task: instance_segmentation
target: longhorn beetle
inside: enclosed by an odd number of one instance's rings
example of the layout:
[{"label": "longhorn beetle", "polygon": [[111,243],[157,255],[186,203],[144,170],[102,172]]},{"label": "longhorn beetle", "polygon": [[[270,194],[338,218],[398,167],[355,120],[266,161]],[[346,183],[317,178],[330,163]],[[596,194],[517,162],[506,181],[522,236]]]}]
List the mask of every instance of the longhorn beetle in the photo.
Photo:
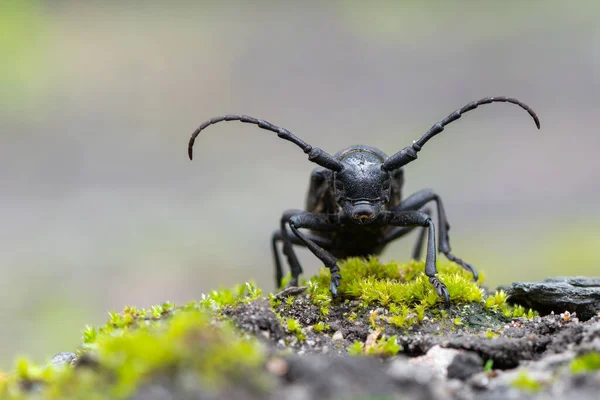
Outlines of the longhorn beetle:
[{"label": "longhorn beetle", "polygon": [[441,199],[433,190],[422,190],[403,200],[401,194],[404,177],[403,166],[417,159],[417,154],[428,141],[443,130],[445,126],[458,119],[465,113],[485,104],[496,102],[508,102],[519,106],[528,112],[539,130],[541,124],[536,114],[530,107],[516,99],[502,96],[485,98],[466,105],[435,124],[417,141],[389,157],[379,149],[363,145],[352,146],[338,152],[333,156],[321,149],[310,145],[287,130],[278,127],[266,121],[243,115],[227,115],[213,118],[201,124],[193,133],[189,142],[188,151],[189,159],[193,159],[193,145],[199,133],[209,126],[224,121],[237,121],[254,124],[263,129],[277,133],[279,137],[295,144],[308,154],[308,159],[320,166],[312,171],[306,203],[306,210],[291,210],[284,212],[280,220],[280,229],[272,234],[272,248],[276,271],[276,285],[280,287],[283,275],[277,243],[283,241],[283,252],[286,256],[293,276],[289,285],[296,286],[302,269],[292,245],[305,246],[330,269],[330,291],[335,298],[341,277],[337,259],[353,256],[362,257],[379,254],[389,242],[401,237],[418,227],[422,229],[413,252],[413,257],[419,260],[425,233],[427,233],[427,249],[425,265],[425,273],[439,296],[443,297],[448,307],[449,295],[446,286],[437,278],[435,228],[428,209],[422,208],[432,200],[437,207],[438,250],[448,258],[472,273],[474,281],[478,279],[478,273],[472,266],[451,253],[448,232],[450,228]]}]

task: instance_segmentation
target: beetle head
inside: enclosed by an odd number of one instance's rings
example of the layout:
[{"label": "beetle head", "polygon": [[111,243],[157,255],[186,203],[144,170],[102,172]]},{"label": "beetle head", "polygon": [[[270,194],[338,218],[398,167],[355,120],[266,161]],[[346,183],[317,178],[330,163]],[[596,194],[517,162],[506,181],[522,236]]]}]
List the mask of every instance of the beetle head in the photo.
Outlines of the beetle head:
[{"label": "beetle head", "polygon": [[389,202],[390,194],[390,174],[381,169],[381,160],[376,155],[364,152],[360,152],[342,159],[344,168],[338,172],[334,173],[334,190],[336,201],[353,222],[360,224],[368,224],[377,219],[385,203]]}]

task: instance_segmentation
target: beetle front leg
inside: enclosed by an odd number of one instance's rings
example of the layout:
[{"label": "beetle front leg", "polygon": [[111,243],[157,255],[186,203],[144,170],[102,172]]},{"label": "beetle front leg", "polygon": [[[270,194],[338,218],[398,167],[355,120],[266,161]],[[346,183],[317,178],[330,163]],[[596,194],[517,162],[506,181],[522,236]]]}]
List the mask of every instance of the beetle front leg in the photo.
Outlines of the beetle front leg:
[{"label": "beetle front leg", "polygon": [[400,211],[398,212],[389,212],[384,215],[385,222],[391,225],[402,227],[413,227],[420,226],[428,229],[427,250],[425,268],[425,273],[429,278],[430,282],[436,290],[437,294],[444,299],[446,307],[450,306],[449,298],[449,294],[445,284],[440,281],[437,277],[436,256],[435,227],[431,217],[426,213],[419,211]]},{"label": "beetle front leg", "polygon": [[[273,232],[271,240],[276,274],[275,273],[276,287],[280,288],[283,276],[283,271],[277,247],[277,242],[284,242],[284,251],[287,256],[289,262],[289,254],[292,254],[296,261],[297,261],[293,247],[289,245],[286,246],[285,243],[291,242],[292,245],[306,246],[295,235],[291,235],[284,225],[283,229],[286,229],[285,236],[280,229]],[[323,248],[327,249],[332,246],[331,240],[321,237],[313,235],[307,235],[309,239],[313,241]],[[299,263],[296,265],[301,268],[296,268],[293,270],[298,274],[294,277],[292,273],[292,279],[290,282],[290,286],[297,286],[298,281],[298,277],[302,270]],[[285,221],[289,221],[289,216]]]},{"label": "beetle front leg", "polygon": [[[452,254],[450,245],[448,232],[450,228],[441,198],[433,190],[426,189],[417,192],[403,201],[391,211],[399,211],[418,210],[430,201],[435,201],[437,206],[439,237],[439,251],[445,255],[449,260],[455,262],[468,271],[472,273],[474,282],[478,280],[478,273],[473,266]],[[422,247],[422,238],[421,236],[415,246]]]},{"label": "beetle front leg", "polygon": [[317,244],[306,235],[298,230],[304,228],[319,231],[334,231],[339,226],[332,220],[332,216],[325,214],[315,214],[308,212],[303,213],[294,215],[289,220],[289,225],[292,231],[317,258],[319,258],[330,271],[331,275],[330,290],[333,297],[337,297],[337,290],[341,280],[340,269],[337,263],[337,259],[330,253]]}]

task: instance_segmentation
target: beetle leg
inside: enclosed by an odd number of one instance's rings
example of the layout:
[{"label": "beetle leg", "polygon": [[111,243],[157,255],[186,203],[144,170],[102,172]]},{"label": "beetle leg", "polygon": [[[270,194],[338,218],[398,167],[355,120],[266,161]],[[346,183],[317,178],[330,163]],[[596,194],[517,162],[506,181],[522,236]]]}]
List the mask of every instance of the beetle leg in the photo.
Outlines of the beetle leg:
[{"label": "beetle leg", "polygon": [[[394,240],[404,236],[409,233],[413,231],[416,227],[395,227],[385,235],[379,240],[379,244],[384,245]],[[421,252],[427,231],[427,228],[421,228],[417,241],[413,249],[413,253],[412,258],[415,260],[419,260],[421,257]],[[431,216],[431,209],[427,208],[421,211]]]},{"label": "beetle leg", "polygon": [[[441,198],[433,190],[426,189],[418,192],[407,198],[391,211],[401,211],[418,210],[430,201],[435,201],[437,206],[439,237],[439,251],[445,255],[449,260],[455,262],[468,271],[472,273],[474,282],[478,280],[478,273],[473,266],[452,254],[450,245],[448,232],[450,228]],[[416,245],[422,248],[423,234]]]},{"label": "beetle leg", "polygon": [[[298,286],[298,277],[302,272],[302,268],[292,246],[292,236],[288,234],[286,226],[292,216],[305,212],[301,210],[286,210],[283,214],[280,220],[280,233],[282,237],[283,245],[283,252],[287,259],[291,270],[292,278],[290,282],[290,286]],[[279,286],[283,277],[282,268],[280,262],[278,265],[276,257],[276,277],[278,280],[277,285]]]},{"label": "beetle leg", "polygon": [[[281,230],[275,230],[272,235],[272,251],[274,259],[276,271],[276,286],[277,288],[281,287],[281,283],[283,278],[283,272],[277,244],[279,242],[284,242],[284,235],[282,235]],[[313,235],[307,235],[309,238],[320,246],[326,248],[330,248],[332,244],[329,239]],[[299,238],[294,235],[290,235],[290,233],[286,232],[289,239],[293,245],[305,246],[303,242]],[[291,286],[297,286],[297,277],[292,279]]]},{"label": "beetle leg", "polygon": [[420,226],[428,229],[427,254],[426,253],[425,273],[429,278],[430,282],[436,290],[437,294],[444,299],[447,308],[449,305],[449,294],[446,287],[436,276],[437,272],[436,261],[435,226],[430,216],[424,212],[418,211],[389,211],[384,216],[384,222],[390,225],[401,227],[415,227]]},{"label": "beetle leg", "polygon": [[332,219],[332,215],[326,214],[315,214],[308,212],[303,212],[292,216],[289,220],[289,225],[292,231],[316,257],[320,259],[326,267],[330,269],[331,276],[330,289],[333,297],[337,297],[337,288],[339,287],[341,278],[339,266],[337,264],[337,259],[330,253],[321,247],[306,234],[298,230],[304,228],[319,231],[334,231],[338,228],[338,224]]}]

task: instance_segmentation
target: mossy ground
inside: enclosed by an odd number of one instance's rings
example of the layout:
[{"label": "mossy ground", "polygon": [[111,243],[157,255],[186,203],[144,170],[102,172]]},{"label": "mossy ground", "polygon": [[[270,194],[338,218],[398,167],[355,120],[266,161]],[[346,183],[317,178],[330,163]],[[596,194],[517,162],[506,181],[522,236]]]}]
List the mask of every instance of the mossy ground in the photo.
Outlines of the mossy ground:
[{"label": "mossy ground", "polygon": [[[263,299],[261,290],[251,284],[211,292],[198,301],[182,306],[167,303],[144,310],[127,307],[120,313],[111,313],[106,325],[97,329],[87,326],[83,332],[83,343],[73,366],[37,366],[20,359],[13,375],[0,375],[0,394],[8,399],[28,398],[35,392],[46,398],[129,398],[149,382],[165,379],[169,382],[191,382],[205,390],[220,391],[224,383],[239,382],[248,391],[261,392],[273,384],[264,369],[268,351],[254,337],[237,333],[237,328],[248,331],[282,349],[293,349],[300,354],[307,352],[336,352],[344,354],[366,354],[388,357],[410,349],[404,349],[398,338],[417,334],[432,333],[439,335],[459,331],[473,331],[487,338],[493,338],[511,317],[532,316],[533,312],[510,307],[502,291],[487,297],[482,288],[472,281],[469,273],[453,263],[438,263],[439,277],[448,287],[452,305],[450,309],[446,309],[423,273],[424,265],[420,262],[382,264],[375,257],[368,260],[350,259],[341,264],[342,281],[338,298],[332,299],[329,292],[329,274],[327,269],[305,282],[307,290],[300,295],[281,298],[269,294],[269,303]],[[252,314],[244,320],[243,313]]]},{"label": "mossy ground", "polygon": [[[487,338],[494,338],[506,323],[517,317],[533,317],[538,314],[531,310],[526,310],[519,306],[513,307],[506,302],[506,293],[500,290],[488,296],[478,282],[473,282],[471,274],[452,262],[438,262],[439,279],[447,285],[451,300],[451,307],[447,309],[424,274],[424,263],[415,261],[404,264],[394,262],[382,263],[376,258],[365,259],[351,258],[341,264],[342,281],[338,291],[339,297],[333,300],[329,293],[329,271],[323,268],[317,276],[302,282],[308,288],[304,294],[277,299],[271,298],[272,309],[283,319],[295,320],[286,344],[304,349],[303,341],[308,340],[317,343],[307,351],[320,351],[324,345],[326,350],[343,351],[358,354],[360,349],[367,353],[383,355],[393,355],[401,350],[391,351],[377,350],[390,340],[401,335],[430,334],[442,335],[459,331],[479,333]],[[369,338],[377,341],[372,344],[367,343]]]}]

